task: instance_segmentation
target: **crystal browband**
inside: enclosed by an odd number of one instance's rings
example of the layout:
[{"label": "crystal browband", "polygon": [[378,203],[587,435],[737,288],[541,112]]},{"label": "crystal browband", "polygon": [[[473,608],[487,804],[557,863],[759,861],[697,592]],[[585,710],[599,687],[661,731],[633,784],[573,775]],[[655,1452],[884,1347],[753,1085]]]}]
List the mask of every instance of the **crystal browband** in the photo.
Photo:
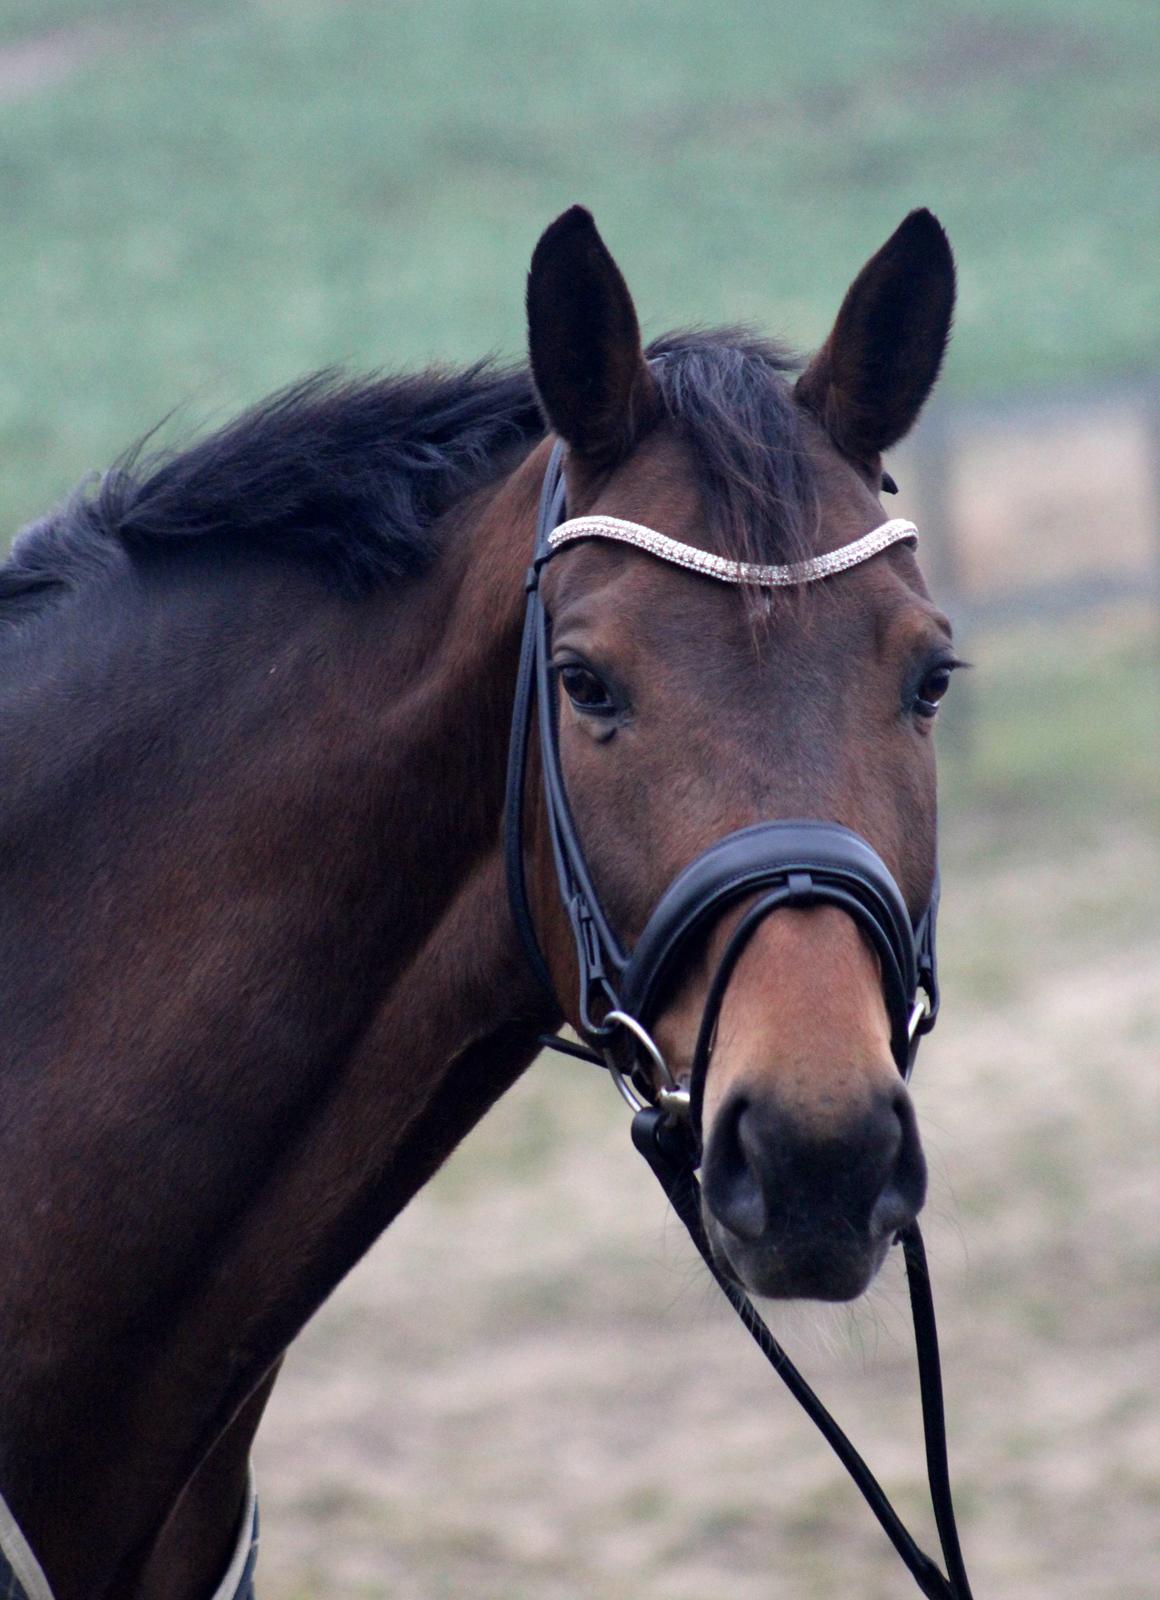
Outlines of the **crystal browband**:
[{"label": "crystal browband", "polygon": [[553,550],[580,539],[601,538],[630,544],[666,561],[723,582],[770,587],[788,587],[813,582],[854,567],[901,541],[913,547],[918,544],[918,530],[912,522],[902,519],[889,520],[854,541],[822,555],[786,565],[766,565],[735,561],[686,544],[640,524],[609,516],[587,516],[564,521],[549,534],[548,541]]}]

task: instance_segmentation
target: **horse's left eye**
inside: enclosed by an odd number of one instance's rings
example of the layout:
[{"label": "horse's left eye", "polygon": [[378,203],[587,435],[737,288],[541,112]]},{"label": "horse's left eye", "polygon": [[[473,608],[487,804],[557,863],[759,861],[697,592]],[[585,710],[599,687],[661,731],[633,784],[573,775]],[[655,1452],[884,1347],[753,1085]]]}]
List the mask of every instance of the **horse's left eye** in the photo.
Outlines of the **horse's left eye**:
[{"label": "horse's left eye", "polygon": [[612,715],[616,707],[607,688],[598,676],[588,668],[569,663],[560,668],[559,674],[564,690],[574,705],[583,712],[596,715]]},{"label": "horse's left eye", "polygon": [[930,719],[937,714],[939,706],[949,687],[953,664],[942,664],[928,671],[921,683],[914,701],[913,708],[917,715]]}]

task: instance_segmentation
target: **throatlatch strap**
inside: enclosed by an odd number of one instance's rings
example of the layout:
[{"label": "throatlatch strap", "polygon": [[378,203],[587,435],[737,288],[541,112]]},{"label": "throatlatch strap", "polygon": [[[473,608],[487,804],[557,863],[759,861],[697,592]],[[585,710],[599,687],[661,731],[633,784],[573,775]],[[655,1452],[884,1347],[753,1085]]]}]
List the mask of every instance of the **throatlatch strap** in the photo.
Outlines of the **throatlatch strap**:
[{"label": "throatlatch strap", "polygon": [[710,1272],[752,1338],[845,1467],[927,1600],[972,1600],[958,1539],[949,1481],[944,1414],[933,1306],[924,1251],[917,1224],[910,1225],[902,1235],[917,1344],[928,1474],[935,1517],[949,1577],[919,1547],[894,1510],[870,1468],[795,1367],[744,1292],[723,1275],[716,1264],[701,1221],[698,1185],[687,1135],[655,1108],[647,1107],[636,1114],[632,1126],[632,1140],[653,1171]]}]

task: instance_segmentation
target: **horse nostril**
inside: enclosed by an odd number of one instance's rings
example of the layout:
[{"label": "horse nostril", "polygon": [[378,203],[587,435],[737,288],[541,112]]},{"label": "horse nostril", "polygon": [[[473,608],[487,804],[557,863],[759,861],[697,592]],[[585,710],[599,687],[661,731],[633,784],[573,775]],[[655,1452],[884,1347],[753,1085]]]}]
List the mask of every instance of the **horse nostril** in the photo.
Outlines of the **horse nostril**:
[{"label": "horse nostril", "polygon": [[896,1235],[915,1219],[915,1208],[907,1203],[900,1191],[891,1182],[884,1190],[875,1203],[870,1216],[870,1233],[878,1239],[889,1235]]},{"label": "horse nostril", "polygon": [[753,1242],[762,1238],[769,1222],[760,1170],[761,1150],[753,1146],[752,1114],[749,1101],[744,1095],[736,1094],[729,1098],[716,1117],[704,1160],[703,1175],[704,1192],[714,1214],[723,1225],[739,1238]]},{"label": "horse nostril", "polygon": [[895,1123],[891,1136],[897,1139],[896,1152],[888,1176],[871,1209],[869,1220],[871,1234],[879,1238],[896,1233],[914,1220],[923,1205],[926,1187],[926,1168],[919,1138],[913,1106],[905,1089],[901,1085],[892,1097],[891,1115]]},{"label": "horse nostril", "polygon": [[821,1235],[837,1227],[874,1242],[898,1231],[915,1218],[925,1198],[925,1168],[914,1113],[907,1091],[902,1084],[878,1096],[845,1128],[820,1139],[774,1101],[734,1091],[721,1105],[706,1143],[702,1188],[709,1211],[731,1234],[747,1243]]}]

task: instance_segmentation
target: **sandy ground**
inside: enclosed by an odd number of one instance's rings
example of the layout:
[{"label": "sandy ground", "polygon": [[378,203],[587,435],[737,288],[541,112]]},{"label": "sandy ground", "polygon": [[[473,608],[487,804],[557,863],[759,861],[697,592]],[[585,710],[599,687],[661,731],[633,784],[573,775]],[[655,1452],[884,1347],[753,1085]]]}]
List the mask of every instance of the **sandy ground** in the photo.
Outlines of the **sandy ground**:
[{"label": "sandy ground", "polygon": [[[482,1126],[341,1289],[292,1351],[261,1436],[256,1460],[264,1513],[261,1600],[478,1597],[511,1600],[798,1600],[846,1593],[871,1600],[917,1593],[849,1483],[720,1303],[650,1176],[631,1149],[620,1103],[595,1071],[545,1058]],[[1055,859],[960,870],[949,882],[943,922],[948,1011],[920,1063],[916,1090],[933,1175],[926,1227],[939,1305],[956,1490],[975,1595],[1013,1600],[1154,1600],[1160,1588],[1160,940],[1154,916],[1160,866],[1156,840],[1125,826],[1094,841],[1066,877]],[[929,1534],[912,1355],[900,1261],[890,1261],[873,1293],[856,1308],[772,1308],[774,1324],[923,1537]]]}]

